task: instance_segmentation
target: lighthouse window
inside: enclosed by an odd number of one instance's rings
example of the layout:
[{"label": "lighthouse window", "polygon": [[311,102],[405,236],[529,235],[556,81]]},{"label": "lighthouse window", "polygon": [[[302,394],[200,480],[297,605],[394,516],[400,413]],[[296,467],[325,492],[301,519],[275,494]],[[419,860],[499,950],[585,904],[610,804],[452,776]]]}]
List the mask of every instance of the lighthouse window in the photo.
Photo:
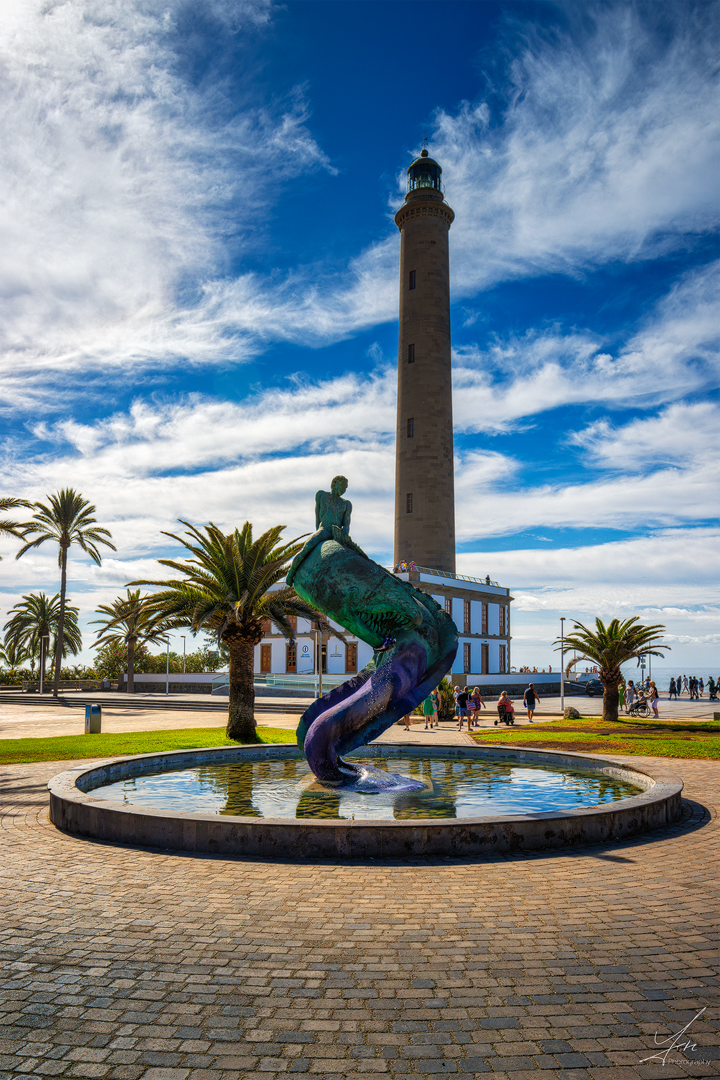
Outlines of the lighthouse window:
[{"label": "lighthouse window", "polygon": [[408,493],[406,497],[406,513],[413,513],[413,493]]},{"label": "lighthouse window", "polygon": [[413,291],[416,287],[416,271],[412,270],[409,274],[409,289]]},{"label": "lighthouse window", "polygon": [[408,363],[415,363],[415,344],[408,344]]},{"label": "lighthouse window", "polygon": [[407,438],[414,438],[414,418],[408,418],[407,423]]}]

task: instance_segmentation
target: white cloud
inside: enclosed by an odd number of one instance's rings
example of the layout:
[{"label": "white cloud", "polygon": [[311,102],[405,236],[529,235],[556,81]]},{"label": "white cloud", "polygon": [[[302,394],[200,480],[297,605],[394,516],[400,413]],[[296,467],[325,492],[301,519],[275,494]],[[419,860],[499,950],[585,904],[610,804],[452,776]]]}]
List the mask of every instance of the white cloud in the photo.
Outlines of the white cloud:
[{"label": "white cloud", "polygon": [[459,572],[479,576],[488,575],[518,591],[516,606],[531,609],[561,606],[566,601],[576,607],[582,606],[579,598],[585,594],[589,605],[603,604],[602,615],[617,605],[623,611],[638,604],[668,616],[688,614],[688,605],[717,605],[720,600],[720,587],[716,570],[720,557],[720,529],[707,527],[660,530],[641,537],[591,545],[458,554]]},{"label": "white cloud", "polygon": [[639,417],[621,426],[614,426],[606,419],[598,421],[582,431],[571,434],[568,440],[586,450],[591,461],[604,468],[625,471],[660,465],[678,465],[687,467],[691,463],[707,462],[711,468],[720,468],[720,452],[717,446],[717,433],[720,426],[720,408],[713,400],[693,403],[683,402],[669,406],[658,415],[650,418]]},{"label": "white cloud", "polygon": [[720,287],[720,261],[686,273],[660,301],[626,343],[612,352],[607,343],[587,331],[564,334],[559,328],[529,332],[522,338],[495,339],[484,351],[471,346],[455,350],[454,385],[456,393],[455,420],[459,428],[470,431],[506,431],[518,422],[566,404],[598,402],[616,409],[644,407],[720,387],[720,308],[716,302]]},{"label": "white cloud", "polygon": [[566,631],[573,620],[591,624],[595,617],[606,619],[638,616],[643,623],[666,625],[665,642],[673,648],[664,663],[687,666],[710,665],[717,671],[719,663],[720,587],[716,571],[720,556],[720,528],[680,528],[660,531],[632,539],[582,546],[458,554],[458,572],[480,577],[487,575],[510,588],[514,599],[512,607],[513,664],[558,665],[550,644],[559,633],[559,616],[566,616]]},{"label": "white cloud", "polygon": [[531,25],[514,23],[516,34],[508,46],[508,72],[511,83],[504,105],[464,103],[455,114],[439,111],[430,150],[442,162],[449,200],[458,215],[452,232],[455,293],[467,296],[498,281],[541,273],[576,273],[610,260],[647,259],[687,243],[687,236],[715,227],[718,222],[717,178],[720,155],[720,124],[713,9],[699,4],[668,5],[647,7],[631,4],[587,4],[575,11],[565,6],[568,31],[544,32]]},{"label": "white cloud", "polygon": [[[329,164],[306,127],[307,109],[299,93],[284,102],[230,108],[220,85],[194,85],[183,77],[172,37],[182,2],[85,0],[61,4],[30,0],[6,5],[0,33],[0,176],[0,293],[5,311],[0,340],[6,360],[1,390],[7,408],[30,407],[77,392],[68,373],[94,370],[106,377],[129,366],[240,361],[255,357],[270,339],[320,345],[395,317],[398,243],[395,227],[351,260],[341,275],[327,273],[321,261],[270,277],[244,271],[230,278],[225,271],[231,256],[257,241],[264,206],[287,177]],[[718,116],[707,8],[701,4],[663,9],[671,25],[664,39],[634,5],[585,7],[566,33],[544,34],[527,24],[517,26],[506,73],[512,89],[502,110],[485,102],[438,114],[433,149],[441,159],[457,221],[452,234],[454,295],[470,296],[498,281],[550,272],[578,273],[608,260],[644,258],[683,244],[715,225]],[[654,359],[672,368],[698,330],[678,295],[674,339],[665,318],[663,338],[647,336],[625,358],[625,379]],[[270,2],[216,3],[209,9],[241,38],[269,20]],[[580,334],[561,343],[552,336],[506,347],[539,356],[544,344],[597,368],[603,359],[591,334]],[[550,354],[528,389],[550,408],[563,377]],[[246,213],[233,219],[233,251],[226,240],[227,215],[240,185]]]},{"label": "white cloud", "polygon": [[[49,3],[33,0],[7,9],[0,27],[0,185],[0,290],[4,309],[0,341],[11,377],[7,390],[11,402],[23,392],[18,378],[42,370],[49,381],[73,370],[184,357],[193,359],[246,358],[256,350],[251,341],[227,340],[202,289],[229,257],[227,220],[233,197],[242,193],[243,213],[232,220],[235,250],[251,242],[269,198],[276,197],[279,183],[302,172],[329,164],[305,126],[306,107],[299,93],[282,102],[235,107],[225,94],[222,81],[199,85],[184,74],[176,46],[181,0],[131,0],[121,5],[102,0]],[[221,17],[240,36],[268,20],[268,0],[247,0],[241,3],[215,3],[205,15]]]}]

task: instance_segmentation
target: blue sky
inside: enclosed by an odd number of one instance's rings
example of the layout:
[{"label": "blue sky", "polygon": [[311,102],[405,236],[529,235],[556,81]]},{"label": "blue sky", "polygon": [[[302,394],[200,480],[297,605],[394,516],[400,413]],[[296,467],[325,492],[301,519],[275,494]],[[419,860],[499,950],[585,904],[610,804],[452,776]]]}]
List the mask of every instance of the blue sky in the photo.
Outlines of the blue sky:
[{"label": "blue sky", "polygon": [[[311,529],[314,491],[340,470],[350,478],[354,538],[383,563],[391,558],[399,236],[392,217],[402,198],[404,172],[426,135],[457,217],[451,231],[458,570],[499,580],[515,594],[513,663],[547,666],[559,617],[630,616],[666,624],[674,663],[719,664],[718,391],[718,6],[708,3],[230,2],[7,0],[0,18],[0,296],[2,492],[34,498],[69,484],[95,503],[119,550],[98,568],[74,556],[69,593],[87,621],[132,578],[154,575],[177,517],[223,525],[287,523],[289,537]],[[24,591],[57,589],[55,556],[42,549],[14,562],[15,542],[2,541],[2,616]]]}]

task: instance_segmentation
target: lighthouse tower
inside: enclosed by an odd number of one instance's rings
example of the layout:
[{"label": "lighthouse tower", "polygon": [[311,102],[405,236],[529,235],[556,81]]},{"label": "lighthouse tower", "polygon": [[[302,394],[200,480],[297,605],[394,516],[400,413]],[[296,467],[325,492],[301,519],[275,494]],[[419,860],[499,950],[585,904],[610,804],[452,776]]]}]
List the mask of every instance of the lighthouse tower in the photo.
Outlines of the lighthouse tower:
[{"label": "lighthouse tower", "polygon": [[396,466],[396,490],[394,560],[397,567],[402,561],[455,574],[454,478],[449,271],[449,229],[455,214],[444,200],[440,165],[423,149],[407,170],[407,191],[404,203],[394,218],[401,235]]}]

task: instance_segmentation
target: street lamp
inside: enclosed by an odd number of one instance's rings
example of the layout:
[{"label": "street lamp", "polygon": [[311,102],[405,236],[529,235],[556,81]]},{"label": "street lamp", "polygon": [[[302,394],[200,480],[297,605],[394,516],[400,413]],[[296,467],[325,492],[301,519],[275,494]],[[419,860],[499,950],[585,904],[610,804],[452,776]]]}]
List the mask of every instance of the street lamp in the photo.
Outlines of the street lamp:
[{"label": "street lamp", "polygon": [[565,705],[564,707],[564,625],[565,617],[560,617],[561,627],[561,631],[560,640],[561,644],[560,671],[560,685],[561,707],[561,712],[564,716]]},{"label": "street lamp", "polygon": [[166,696],[170,695],[169,694],[169,636],[166,640]]},{"label": "street lamp", "polygon": [[186,672],[186,635],[181,635],[183,642],[183,674],[187,673]]},{"label": "street lamp", "polygon": [[44,694],[44,680],[46,656],[46,647],[45,643],[49,641],[49,635],[43,635],[40,639],[40,660],[39,683],[39,694]]},{"label": "street lamp", "polygon": [[322,666],[321,631],[319,626],[316,622],[315,632],[316,654],[316,673],[317,697],[322,697]]}]

